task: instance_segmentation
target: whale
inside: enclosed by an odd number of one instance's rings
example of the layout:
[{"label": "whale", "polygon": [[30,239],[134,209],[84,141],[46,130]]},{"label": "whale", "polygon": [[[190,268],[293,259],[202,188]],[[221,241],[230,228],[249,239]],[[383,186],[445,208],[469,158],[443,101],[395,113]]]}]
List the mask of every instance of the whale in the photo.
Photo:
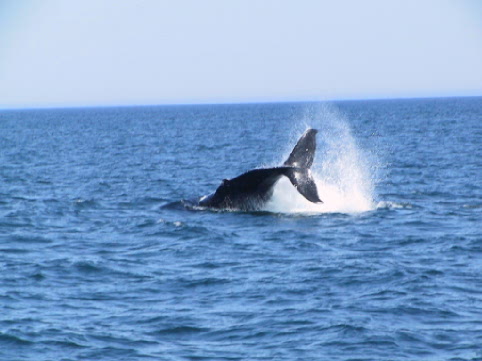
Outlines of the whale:
[{"label": "whale", "polygon": [[317,188],[310,169],[313,163],[316,149],[316,139],[317,129],[308,128],[299,139],[288,158],[281,166],[269,168],[259,168],[247,171],[239,176],[231,179],[224,179],[219,187],[211,194],[200,198],[198,202],[198,206],[209,208],[248,211],[253,211],[262,210],[264,205],[270,200],[273,194],[276,183],[283,177],[287,177],[299,193],[309,201],[315,203],[323,203],[319,196]]}]

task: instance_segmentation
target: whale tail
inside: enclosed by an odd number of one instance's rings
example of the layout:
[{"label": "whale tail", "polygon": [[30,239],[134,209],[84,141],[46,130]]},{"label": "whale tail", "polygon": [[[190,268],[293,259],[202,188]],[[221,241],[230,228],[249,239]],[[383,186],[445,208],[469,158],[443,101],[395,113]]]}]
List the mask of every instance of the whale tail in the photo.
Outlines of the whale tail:
[{"label": "whale tail", "polygon": [[288,168],[285,174],[289,179],[298,192],[302,195],[309,201],[315,203],[323,203],[319,196],[315,181],[314,180],[309,169],[297,168]]},{"label": "whale tail", "polygon": [[302,135],[293,149],[290,155],[283,165],[289,167],[304,168],[308,169],[311,168],[313,162],[316,149],[316,135],[318,131],[315,129],[310,128]]},{"label": "whale tail", "polygon": [[316,184],[311,174],[310,168],[312,165],[316,148],[316,135],[317,131],[313,129],[308,129],[300,138],[286,161],[281,167],[254,169],[232,179],[225,179],[213,194],[204,197],[199,200],[199,205],[206,207],[224,208],[251,209],[259,209],[259,204],[267,201],[272,195],[274,186],[282,176],[287,176],[298,192],[302,195],[309,201],[316,203],[323,203],[319,197]]},{"label": "whale tail", "polygon": [[293,149],[290,155],[283,165],[287,167],[285,175],[289,178],[294,187],[308,200],[315,203],[323,203],[319,197],[316,185],[311,173],[310,169],[313,163],[316,147],[316,135],[318,131],[310,128],[302,135]]}]

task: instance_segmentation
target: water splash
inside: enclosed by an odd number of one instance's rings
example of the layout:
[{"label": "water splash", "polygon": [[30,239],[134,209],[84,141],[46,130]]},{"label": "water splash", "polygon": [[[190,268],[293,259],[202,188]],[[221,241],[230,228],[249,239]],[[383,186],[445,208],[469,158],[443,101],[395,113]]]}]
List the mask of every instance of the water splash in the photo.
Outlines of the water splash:
[{"label": "water splash", "polygon": [[[371,166],[368,158],[356,141],[347,120],[331,106],[324,104],[308,107],[301,123],[305,128],[309,127],[318,128],[318,149],[312,169],[314,178],[317,184],[319,194],[324,203],[320,204],[311,203],[298,193],[288,180],[283,177],[275,187],[273,197],[265,206],[265,210],[272,212],[287,213],[356,213],[369,211],[376,208],[374,197],[373,176],[370,172]],[[295,137],[302,133],[304,129],[294,129]],[[282,158],[287,158],[289,151]]]}]

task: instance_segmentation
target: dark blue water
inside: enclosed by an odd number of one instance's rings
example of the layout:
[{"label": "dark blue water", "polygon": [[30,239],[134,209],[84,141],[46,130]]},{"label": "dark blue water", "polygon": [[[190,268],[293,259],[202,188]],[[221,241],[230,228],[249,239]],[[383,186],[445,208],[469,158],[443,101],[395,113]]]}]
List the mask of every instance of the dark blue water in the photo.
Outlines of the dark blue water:
[{"label": "dark blue water", "polygon": [[[279,104],[0,111],[0,360],[482,360],[482,98],[443,99],[367,101],[326,104]],[[250,213],[193,209],[182,202],[212,192],[223,178],[231,178],[253,167],[279,164],[286,158],[299,135],[309,126],[319,128],[318,148],[313,169],[324,205],[316,207],[302,199],[287,181],[281,181],[265,211]]]}]

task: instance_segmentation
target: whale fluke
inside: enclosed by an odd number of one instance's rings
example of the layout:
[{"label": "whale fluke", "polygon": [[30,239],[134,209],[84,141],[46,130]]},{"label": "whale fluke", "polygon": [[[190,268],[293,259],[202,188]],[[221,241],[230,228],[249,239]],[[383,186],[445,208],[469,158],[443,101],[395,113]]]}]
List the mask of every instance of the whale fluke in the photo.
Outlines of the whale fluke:
[{"label": "whale fluke", "polygon": [[309,169],[303,168],[288,168],[285,174],[290,180],[293,185],[298,191],[301,194],[309,201],[315,203],[323,203],[318,194],[316,184],[313,178]]},{"label": "whale fluke", "polygon": [[310,128],[302,135],[293,149],[289,157],[284,163],[285,166],[301,168],[311,168],[313,162],[316,149],[316,135],[318,131]]}]

